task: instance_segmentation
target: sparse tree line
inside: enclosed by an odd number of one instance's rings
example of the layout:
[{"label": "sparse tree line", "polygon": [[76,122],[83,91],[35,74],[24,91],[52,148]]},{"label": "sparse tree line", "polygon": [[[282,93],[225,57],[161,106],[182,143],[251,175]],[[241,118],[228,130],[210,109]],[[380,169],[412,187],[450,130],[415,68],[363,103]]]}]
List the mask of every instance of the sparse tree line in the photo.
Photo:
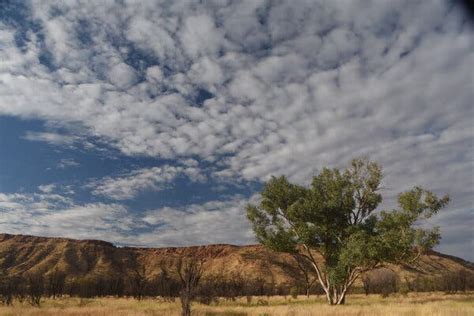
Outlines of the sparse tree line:
[{"label": "sparse tree line", "polygon": [[[138,300],[150,297],[159,297],[163,300],[173,301],[180,297],[183,292],[193,299],[204,304],[216,303],[218,298],[227,300],[235,300],[239,297],[250,296],[260,296],[289,295],[293,287],[298,288],[298,294],[305,294],[305,289],[303,285],[284,285],[278,286],[263,279],[246,279],[238,274],[234,274],[227,278],[219,276],[207,276],[197,281],[182,280],[162,270],[158,275],[151,277],[145,277],[133,275],[123,276],[103,276],[99,275],[82,277],[66,278],[65,274],[58,272],[45,276],[38,274],[27,274],[23,276],[0,276],[0,303],[6,305],[12,304],[14,299],[30,302],[37,306],[41,298],[55,298],[65,296],[87,298],[113,296],[118,297],[132,297]],[[321,294],[316,287],[310,294]]]},{"label": "sparse tree line", "polygon": [[[86,298],[111,296],[120,297],[132,297],[138,300],[148,297],[159,297],[163,300],[173,301],[178,298],[188,304],[192,301],[197,301],[203,304],[218,303],[218,299],[235,300],[239,297],[247,297],[247,301],[251,304],[252,296],[295,295],[324,294],[323,289],[316,283],[311,283],[309,287],[307,280],[313,277],[306,274],[294,278],[293,283],[276,285],[263,279],[254,279],[250,280],[237,273],[227,277],[220,275],[213,275],[202,277],[203,269],[202,263],[185,264],[181,262],[174,270],[162,268],[159,274],[152,276],[146,276],[144,270],[136,270],[126,275],[105,276],[101,275],[71,278],[67,278],[66,273],[56,270],[46,275],[27,273],[21,276],[0,276],[0,304],[11,305],[15,299],[21,302],[27,302],[35,306],[39,306],[42,298],[55,298],[65,296]],[[414,278],[408,278],[400,279],[396,273],[388,269],[379,269],[365,275],[361,278],[364,294],[379,294],[386,296],[395,293],[440,291],[447,293],[456,293],[474,290],[474,272],[464,269],[451,272],[446,272],[438,276],[427,276],[419,275]]]},{"label": "sparse tree line", "polygon": [[[217,304],[221,299],[234,301],[239,297],[246,297],[248,304],[252,303],[253,296],[289,295],[296,287],[299,294],[305,294],[306,288],[302,278],[295,279],[295,284],[277,286],[274,282],[269,282],[262,278],[249,279],[237,273],[224,277],[222,272],[218,275],[207,275],[203,278],[204,268],[204,262],[193,257],[185,257],[172,264],[162,264],[157,274],[147,273],[145,266],[140,266],[126,273],[111,275],[92,274],[82,277],[72,277],[59,270],[55,270],[46,274],[40,273],[25,273],[21,275],[9,275],[5,272],[0,273],[0,304],[7,305],[12,305],[15,300],[21,303],[26,302],[34,306],[40,306],[43,298],[56,298],[64,296],[85,298],[104,297],[132,297],[138,300],[145,298],[158,298],[163,301],[174,301],[178,299],[182,304],[183,315],[190,315],[191,302],[195,301],[205,304]],[[312,294],[322,294],[321,289],[314,287]],[[253,303],[265,305],[265,301],[261,300]]]},{"label": "sparse tree line", "polygon": [[402,280],[395,272],[388,269],[379,269],[363,276],[362,281],[363,289],[365,294],[381,294],[384,298],[393,293],[407,294],[409,292],[426,292],[441,291],[450,294],[474,290],[474,272],[466,269],[462,269],[455,271],[449,271],[436,276],[428,275],[418,275],[413,278],[404,277]]}]

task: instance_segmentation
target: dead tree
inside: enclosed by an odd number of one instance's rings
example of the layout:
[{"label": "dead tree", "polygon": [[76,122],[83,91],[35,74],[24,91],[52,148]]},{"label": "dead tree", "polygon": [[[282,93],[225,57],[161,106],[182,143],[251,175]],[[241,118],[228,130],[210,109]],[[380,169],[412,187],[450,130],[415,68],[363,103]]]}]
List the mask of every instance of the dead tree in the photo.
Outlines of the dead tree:
[{"label": "dead tree", "polygon": [[157,289],[158,295],[162,297],[166,301],[173,301],[174,303],[175,298],[179,296],[179,292],[181,287],[181,283],[177,279],[172,277],[169,272],[165,265],[162,263],[161,267],[161,271],[157,279]]},{"label": "dead tree", "polygon": [[298,254],[292,254],[293,257],[297,264],[299,270],[302,272],[305,286],[305,293],[307,297],[308,299],[310,295],[310,290],[317,280],[318,280],[316,275],[313,272],[311,264],[306,258]]},{"label": "dead tree", "polygon": [[117,297],[122,297],[124,294],[125,288],[125,284],[123,276],[119,274],[116,274],[111,277],[109,281],[109,285],[108,290],[109,295],[113,295]]},{"label": "dead tree", "polygon": [[26,292],[27,299],[29,303],[33,306],[39,307],[40,305],[41,299],[44,294],[44,279],[43,275],[39,274],[27,274],[26,281],[27,281]]},{"label": "dead tree", "polygon": [[371,293],[376,293],[380,294],[384,297],[386,297],[390,294],[398,291],[398,284],[400,283],[397,275],[394,271],[384,268],[380,268],[382,269],[375,270],[365,274],[362,278],[362,281],[365,293],[367,295]]},{"label": "dead tree", "polygon": [[66,275],[65,273],[58,270],[58,269],[54,269],[46,278],[46,284],[47,294],[48,296],[53,298],[53,299],[62,295],[64,291]]},{"label": "dead tree", "polygon": [[144,296],[148,282],[146,275],[146,270],[144,264],[143,266],[134,268],[133,273],[130,280],[131,281],[132,293],[134,297],[135,298],[140,301]]},{"label": "dead tree", "polygon": [[180,258],[177,263],[176,267],[177,273],[179,277],[181,285],[180,296],[182,311],[182,316],[191,316],[191,304],[192,300],[196,297],[197,287],[201,278],[203,270],[203,260],[200,260],[194,257],[189,258]]},{"label": "dead tree", "polygon": [[13,300],[17,291],[17,281],[14,277],[4,276],[2,275],[0,278],[0,304],[8,306],[13,305]]}]

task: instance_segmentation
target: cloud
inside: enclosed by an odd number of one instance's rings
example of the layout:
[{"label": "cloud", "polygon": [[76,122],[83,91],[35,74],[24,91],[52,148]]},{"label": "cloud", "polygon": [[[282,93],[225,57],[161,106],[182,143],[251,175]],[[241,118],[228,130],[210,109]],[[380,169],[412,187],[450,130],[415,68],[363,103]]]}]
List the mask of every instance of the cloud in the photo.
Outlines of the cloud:
[{"label": "cloud", "polygon": [[472,211],[474,207],[471,202],[470,208],[464,209],[448,209],[430,220],[430,224],[440,226],[441,230],[442,242],[437,248],[437,250],[446,253],[458,254],[459,256],[468,260],[474,260],[474,257],[468,249],[473,249],[474,243],[474,233],[472,229],[474,222],[474,218],[472,215]]},{"label": "cloud", "polygon": [[[245,2],[228,7],[210,4],[197,10],[184,4],[159,7],[151,5],[139,8],[131,4],[78,5],[64,4],[58,6],[59,15],[52,17],[47,4],[32,5],[32,13],[44,27],[46,49],[53,55],[57,70],[51,71],[40,63],[39,39],[31,35],[31,48],[25,54],[17,48],[10,30],[6,31],[3,41],[8,50],[4,59],[17,66],[2,74],[5,83],[2,95],[8,97],[0,108],[2,113],[84,125],[88,132],[128,154],[170,158],[195,156],[208,160],[218,160],[225,154],[224,172],[247,179],[265,180],[272,173],[288,173],[297,181],[307,181],[308,172],[325,164],[342,165],[348,156],[374,152],[378,147],[389,144],[400,152],[412,150],[400,138],[455,131],[458,125],[469,123],[471,89],[466,88],[472,76],[463,64],[473,63],[468,30],[461,27],[462,19],[456,9],[445,16],[448,9],[443,3],[394,5],[379,4],[371,8],[371,19],[364,18],[366,9],[361,3],[340,6],[336,3],[302,3],[297,6]],[[73,136],[29,133],[27,139],[66,144],[74,142]],[[202,87],[212,90],[212,97],[200,108],[194,106],[194,99]],[[85,24],[90,38],[88,48],[84,49],[82,32]],[[83,71],[74,74],[70,64],[81,64]],[[122,17],[110,18],[104,13],[122,11]],[[127,33],[123,36],[115,30],[123,26]],[[437,148],[422,159],[438,155]],[[34,76],[26,67],[27,62],[35,69]],[[182,29],[176,25],[177,19],[183,19]],[[129,64],[132,57],[141,65]],[[235,24],[239,20],[246,21],[245,26]],[[142,75],[145,81],[138,83],[137,77]],[[117,48],[118,38],[125,43]],[[66,50],[78,52],[68,56]]]},{"label": "cloud", "polygon": [[167,207],[148,211],[144,214],[130,213],[126,207],[120,204],[95,203],[75,204],[69,198],[47,193],[15,194],[8,194],[0,193],[0,231],[11,233],[26,233],[43,236],[60,236],[83,239],[99,239],[121,244],[153,247],[166,246],[175,246],[220,243],[242,244],[255,242],[248,223],[245,217],[245,204],[250,200],[240,196],[235,196],[225,201],[209,201],[201,205],[197,204],[192,204],[185,207],[173,208]]},{"label": "cloud", "polygon": [[[288,2],[243,1],[226,3],[207,2],[198,4],[180,2],[161,4],[152,2],[139,5],[133,2],[67,3],[32,2],[30,11],[39,31],[31,29],[23,33],[25,45],[18,47],[14,37],[20,35],[14,27],[5,24],[0,33],[0,114],[56,122],[71,130],[71,136],[33,133],[26,138],[70,146],[76,142],[73,127],[82,126],[81,130],[128,155],[173,159],[193,158],[212,166],[213,176],[235,181],[264,181],[274,174],[286,174],[292,182],[305,183],[323,166],[343,167],[353,157],[367,155],[384,165],[387,205],[391,204],[396,193],[414,184],[424,185],[441,194],[447,191],[452,194],[453,203],[450,208],[464,212],[472,211],[473,166],[472,125],[474,93],[472,87],[472,30],[460,8],[445,1],[424,2],[420,1],[378,2],[367,8],[365,1],[339,2],[312,1]],[[141,190],[161,188],[161,171],[143,170],[137,173],[108,179],[97,193],[121,199],[135,196]],[[199,97],[204,89],[210,94],[204,101]],[[469,248],[459,236],[459,247]]]},{"label": "cloud", "polygon": [[223,31],[217,28],[216,29],[215,21],[208,15],[204,15],[193,16],[189,16],[185,18],[183,29],[180,35],[181,43],[184,47],[186,52],[192,59],[200,56],[216,56],[220,49],[225,45],[226,41],[223,36]]},{"label": "cloud", "polygon": [[[62,134],[54,132],[43,132],[27,131],[22,138],[29,141],[40,142],[44,142],[50,145],[59,146],[68,148],[72,149],[77,148],[92,149],[96,149],[100,150],[96,145],[91,142],[81,133],[76,135],[66,134]],[[53,122],[49,124],[52,125],[57,124],[57,122]],[[72,125],[70,129],[75,129]]]},{"label": "cloud", "polygon": [[41,191],[43,193],[52,193],[56,187],[56,185],[54,184],[44,184],[46,185],[42,185],[38,186],[39,191]]},{"label": "cloud", "polygon": [[25,139],[31,141],[36,141],[45,142],[52,145],[68,146],[72,146],[78,139],[77,137],[73,136],[47,132],[35,132],[29,131],[22,137]]},{"label": "cloud", "polygon": [[[44,192],[45,187],[43,187],[43,193],[11,193],[13,194],[0,193],[0,209],[7,212],[11,211],[11,214],[14,218],[16,210],[24,209],[28,209],[35,210],[40,212],[44,211],[48,211],[49,208],[65,208],[69,206],[73,205],[73,201],[69,198],[58,194],[53,194],[49,192]],[[46,188],[46,191],[52,190],[54,188]],[[22,218],[21,216],[16,218]]]},{"label": "cloud", "polygon": [[57,164],[57,168],[62,169],[76,167],[80,166],[80,163],[79,163],[72,158],[61,158]]},{"label": "cloud", "polygon": [[[178,176],[185,176],[191,181],[205,181],[205,176],[201,173],[200,169],[193,166],[175,166],[165,165],[160,167],[144,168],[132,171],[119,177],[108,177],[90,183],[86,186],[93,189],[92,193],[98,195],[106,197],[110,199],[119,200],[125,200],[135,198],[141,191],[150,190],[156,191],[163,190],[175,180]],[[188,160],[187,163],[191,164],[193,160]]]},{"label": "cloud", "polygon": [[113,66],[109,71],[107,75],[110,82],[119,88],[124,89],[131,87],[137,81],[137,77],[133,68],[122,62],[118,64]]},{"label": "cloud", "polygon": [[177,208],[165,207],[147,212],[143,218],[143,222],[156,227],[151,233],[141,235],[138,240],[147,244],[154,243],[160,245],[177,246],[222,243],[238,244],[255,243],[254,236],[246,219],[245,206],[248,202],[256,200],[256,196],[247,199],[241,196],[236,196],[224,201],[217,200],[208,202],[201,204],[193,204]]},{"label": "cloud", "polygon": [[0,231],[11,233],[25,233],[43,236],[63,236],[82,239],[92,239],[118,240],[127,232],[131,232],[131,229],[139,227],[133,221],[125,207],[117,204],[90,203],[78,205],[68,198],[60,195],[47,193],[17,194],[8,194],[0,193]]}]

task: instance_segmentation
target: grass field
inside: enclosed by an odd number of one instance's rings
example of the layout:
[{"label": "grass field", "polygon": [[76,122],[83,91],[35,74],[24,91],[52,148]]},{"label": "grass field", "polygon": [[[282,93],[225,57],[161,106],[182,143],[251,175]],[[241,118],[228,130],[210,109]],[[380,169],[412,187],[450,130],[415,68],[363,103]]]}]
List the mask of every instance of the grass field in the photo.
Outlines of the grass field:
[{"label": "grass field", "polygon": [[[216,305],[209,306],[198,304],[193,304],[193,315],[213,316],[226,315],[234,316],[273,315],[349,315],[415,315],[474,315],[474,293],[465,294],[447,295],[440,293],[421,293],[417,294],[410,294],[405,297],[396,295],[386,298],[382,298],[378,295],[353,295],[349,296],[347,304],[343,306],[327,306],[323,297],[313,297],[309,299],[301,296],[295,299],[280,297],[271,297],[268,301],[267,297],[253,297],[251,304],[247,304],[246,299],[242,298],[234,302],[222,300]],[[162,302],[158,300],[146,299],[139,302],[133,299],[117,298],[82,299],[76,298],[61,298],[53,300],[48,299],[43,301],[41,307],[32,307],[24,303],[15,302],[13,307],[0,307],[0,315],[25,315],[30,316],[55,315],[74,316],[97,315],[103,316],[114,315],[120,316],[127,315],[139,316],[144,315],[180,315],[179,302]],[[268,305],[264,305],[266,301]]]}]

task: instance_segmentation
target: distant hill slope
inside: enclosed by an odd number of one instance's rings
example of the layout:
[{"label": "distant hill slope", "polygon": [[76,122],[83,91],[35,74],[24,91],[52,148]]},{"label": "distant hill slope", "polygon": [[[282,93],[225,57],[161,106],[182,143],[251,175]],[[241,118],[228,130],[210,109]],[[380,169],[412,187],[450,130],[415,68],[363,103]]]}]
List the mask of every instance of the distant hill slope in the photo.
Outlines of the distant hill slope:
[{"label": "distant hill slope", "polygon": [[[144,268],[146,274],[150,276],[157,274],[161,271],[160,266],[172,267],[181,255],[193,255],[206,259],[205,268],[205,274],[220,275],[227,277],[237,274],[250,279],[261,278],[276,284],[291,283],[292,275],[300,274],[294,261],[289,255],[270,251],[260,245],[238,246],[221,244],[191,247],[147,248],[116,247],[112,244],[107,242],[94,240],[78,240],[63,238],[51,238],[21,235],[0,234],[0,269],[8,274],[21,274],[25,272],[48,274],[57,269],[66,273],[70,278],[86,276],[106,275],[104,276],[132,274],[135,268]],[[474,271],[474,264],[459,258],[435,252],[431,252],[422,257],[418,267],[414,269],[408,267],[398,266],[391,267],[402,277],[423,274],[437,275],[445,272],[466,269]]]}]

